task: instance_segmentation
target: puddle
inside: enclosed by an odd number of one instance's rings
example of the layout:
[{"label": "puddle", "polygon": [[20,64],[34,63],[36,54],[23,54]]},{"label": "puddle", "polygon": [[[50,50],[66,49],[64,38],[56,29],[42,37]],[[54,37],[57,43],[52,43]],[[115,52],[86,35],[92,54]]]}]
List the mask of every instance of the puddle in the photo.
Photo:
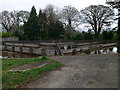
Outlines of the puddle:
[{"label": "puddle", "polygon": [[[41,55],[32,55],[23,53],[22,55],[22,53],[14,52],[6,51],[2,51],[2,55],[0,55],[0,58],[32,58],[40,56]],[[117,54],[117,49],[118,51],[117,47],[107,47],[109,48],[105,48],[96,50],[90,52],[90,54]]]},{"label": "puddle", "polygon": [[118,52],[117,51],[117,47],[108,47],[110,48],[105,48],[98,50],[93,51],[89,54],[117,54]]}]

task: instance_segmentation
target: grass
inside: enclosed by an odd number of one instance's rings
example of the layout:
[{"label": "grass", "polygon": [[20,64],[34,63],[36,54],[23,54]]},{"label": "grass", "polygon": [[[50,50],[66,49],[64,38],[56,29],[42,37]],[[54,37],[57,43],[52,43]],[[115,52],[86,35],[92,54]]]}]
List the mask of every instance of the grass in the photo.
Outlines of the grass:
[{"label": "grass", "polygon": [[35,58],[34,59],[32,58],[28,59],[3,59],[2,62],[2,70],[5,71],[12,68],[17,66],[20,65],[28,64],[40,61],[39,59]]},{"label": "grass", "polygon": [[[52,63],[53,64],[48,64],[40,68],[37,68],[23,72],[18,71],[16,72],[5,72],[3,71],[3,78],[2,80],[3,88],[16,88],[23,84],[35,79],[36,78],[37,78],[43,74],[45,72],[53,70],[63,65],[57,61],[53,60],[50,60],[46,58],[47,60],[48,61]],[[37,58],[31,59],[15,59],[3,60],[3,70],[9,70],[9,69],[18,65],[21,65],[35,62],[39,61],[43,61],[45,58],[46,57],[42,57],[42,59]]]},{"label": "grass", "polygon": [[40,57],[42,58],[35,57],[37,58],[32,58],[18,59],[2,59],[2,70],[4,71],[15,67],[19,65],[30,64],[36,62],[45,61],[43,60],[47,60],[49,59],[44,56]]}]

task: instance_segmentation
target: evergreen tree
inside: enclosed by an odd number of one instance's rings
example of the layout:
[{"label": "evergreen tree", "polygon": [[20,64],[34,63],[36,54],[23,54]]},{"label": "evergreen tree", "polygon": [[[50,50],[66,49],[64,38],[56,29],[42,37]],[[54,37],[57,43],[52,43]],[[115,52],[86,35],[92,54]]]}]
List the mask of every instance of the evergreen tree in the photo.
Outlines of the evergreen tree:
[{"label": "evergreen tree", "polygon": [[39,28],[41,32],[41,39],[48,39],[48,34],[47,25],[48,21],[45,13],[44,12],[43,13],[41,9],[39,12],[38,18],[39,16]]},{"label": "evergreen tree", "polygon": [[30,16],[27,22],[26,21],[23,27],[24,31],[24,32],[28,40],[34,40],[43,39],[41,40],[50,39],[57,39],[62,38],[64,34],[64,30],[63,25],[58,19],[54,19],[51,13],[48,17],[46,14],[46,12],[42,12],[44,11],[40,10],[38,16],[37,15],[35,7],[33,6],[30,13]]},{"label": "evergreen tree", "polygon": [[53,40],[59,39],[63,37],[64,33],[63,23],[61,23],[58,19],[54,19],[51,13],[47,18],[48,22],[47,20],[47,25],[46,29],[47,29],[49,39],[55,39]]},{"label": "evergreen tree", "polygon": [[24,32],[28,40],[35,40],[40,38],[40,36],[39,36],[41,32],[40,31],[39,26],[38,19],[35,7],[33,6],[30,13],[30,18],[29,16],[27,23],[26,21],[23,27]]},{"label": "evergreen tree", "polygon": [[[48,11],[50,10],[46,10],[45,12],[42,12],[40,9],[39,14],[39,23],[41,27],[42,31],[42,39],[55,39],[53,40],[58,39],[59,39],[63,37],[64,34],[64,30],[63,25],[59,20],[59,19],[53,17],[56,16],[54,12],[54,15],[53,12]],[[46,13],[50,12],[49,15]]]},{"label": "evergreen tree", "polygon": [[64,34],[64,30],[63,25],[60,21],[55,21],[57,22],[51,22],[49,25],[49,38],[56,40],[57,39],[63,38]]}]

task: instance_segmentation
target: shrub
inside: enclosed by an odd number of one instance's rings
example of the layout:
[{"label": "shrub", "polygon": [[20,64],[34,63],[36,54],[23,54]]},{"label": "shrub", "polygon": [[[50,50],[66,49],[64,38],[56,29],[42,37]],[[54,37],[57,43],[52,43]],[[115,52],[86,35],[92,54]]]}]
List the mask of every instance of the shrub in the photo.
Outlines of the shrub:
[{"label": "shrub", "polygon": [[48,58],[44,56],[43,56],[39,59],[42,60],[48,60]]},{"label": "shrub", "polygon": [[6,38],[7,37],[11,37],[11,35],[9,33],[5,32],[4,32],[1,34],[3,35],[1,36]]},{"label": "shrub", "polygon": [[84,51],[85,54],[90,54],[92,52],[89,50],[90,49]]}]

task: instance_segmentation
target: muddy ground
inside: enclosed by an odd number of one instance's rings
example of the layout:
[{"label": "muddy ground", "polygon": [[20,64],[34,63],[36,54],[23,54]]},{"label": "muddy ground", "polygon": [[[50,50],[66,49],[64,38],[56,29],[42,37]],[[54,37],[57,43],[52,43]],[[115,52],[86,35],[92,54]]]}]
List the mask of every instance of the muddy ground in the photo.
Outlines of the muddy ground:
[{"label": "muddy ground", "polygon": [[31,88],[118,88],[118,61],[120,56],[119,54],[119,58],[117,54],[110,54],[106,55],[91,55],[67,56],[59,56],[49,57],[55,60],[57,60],[64,64],[66,66],[64,66],[60,69],[53,71],[49,73],[43,77],[31,82],[24,86],[22,87]]}]

